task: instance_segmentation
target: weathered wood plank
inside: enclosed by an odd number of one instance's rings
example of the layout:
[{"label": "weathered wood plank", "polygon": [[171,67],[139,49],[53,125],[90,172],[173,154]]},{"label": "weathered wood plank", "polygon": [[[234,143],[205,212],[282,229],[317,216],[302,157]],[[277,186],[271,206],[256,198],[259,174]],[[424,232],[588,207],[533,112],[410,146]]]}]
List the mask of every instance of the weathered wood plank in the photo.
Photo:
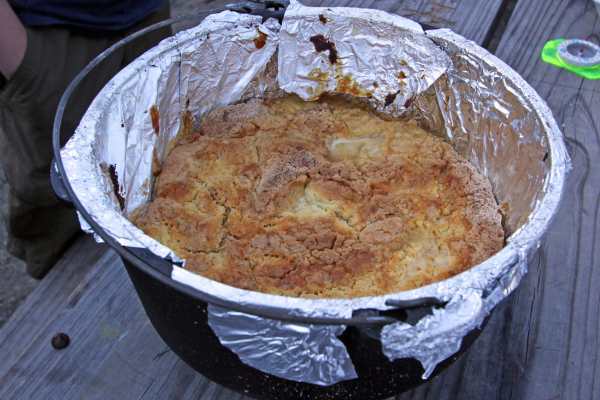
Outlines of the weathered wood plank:
[{"label": "weathered wood plank", "polygon": [[[70,301],[59,308],[59,314],[49,315],[49,323],[39,328],[36,338],[15,345],[21,348],[20,356],[0,377],[0,399],[35,399],[109,399],[140,398],[156,380],[172,367],[177,360],[171,352],[165,353],[166,346],[151,327],[121,262],[113,252],[105,250],[80,281],[85,282],[80,292],[76,291],[69,296]],[[61,331],[71,336],[71,345],[60,352],[50,347],[50,339],[54,333]],[[62,270],[47,277],[49,285],[59,285],[61,280],[58,276],[67,272]],[[34,293],[52,304],[52,298],[47,298],[44,291]],[[26,303],[20,313],[31,312]],[[71,267],[79,264],[80,259],[69,262]]]},{"label": "weathered wood plank", "polygon": [[[582,399],[600,399],[600,371],[597,367],[599,357],[600,291],[599,222],[600,172],[596,165],[600,156],[600,82],[583,80],[574,75],[542,63],[538,55],[546,40],[559,37],[588,39],[598,43],[599,16],[591,2],[580,0],[569,2],[547,1],[522,2],[517,5],[511,22],[497,52],[499,56],[508,60],[537,90],[548,102],[567,138],[574,165],[561,212],[546,241],[546,256],[536,272],[542,281],[543,291],[532,291],[539,300],[536,304],[529,301],[532,316],[527,325],[528,339],[527,352],[517,354],[519,362],[525,365],[521,378],[514,381],[513,390],[523,398],[531,398],[534,394],[543,398]],[[514,314],[522,314],[524,308],[514,307]],[[530,56],[525,56],[529,48]]]},{"label": "weathered wood plank", "polygon": [[339,0],[326,1],[318,0],[304,0],[302,4],[314,6],[343,6],[380,9],[413,19],[423,24],[438,28],[449,28],[476,42],[481,44],[489,35],[502,4],[503,0],[403,0]]},{"label": "weathered wood plank", "polygon": [[40,334],[63,310],[75,304],[86,291],[90,282],[86,279],[86,275],[93,267],[95,262],[107,249],[103,246],[98,246],[90,237],[82,237],[77,241],[36,289],[16,311],[0,331],[0,349],[2,349],[2,361],[0,365],[0,377],[6,373],[6,369],[20,357],[25,349],[23,345],[34,341]]},{"label": "weathered wood plank", "polygon": [[[19,355],[0,376],[0,399],[116,399],[197,399],[204,395],[212,399],[235,399],[241,396],[219,386],[196,373],[174,355],[162,341],[149,322],[120,260],[113,252],[105,250],[84,278],[86,288],[81,292],[75,291],[67,305],[61,306],[59,315],[51,315],[48,324],[39,328],[36,337],[29,341],[11,344],[20,349]],[[53,350],[49,341],[53,334],[59,331],[67,333],[71,338],[71,345],[62,351]],[[49,285],[60,283],[60,275],[69,271],[58,270],[47,278]],[[32,303],[27,303],[18,311],[23,315],[32,311],[29,307]],[[34,295],[44,298],[45,291]],[[76,260],[71,260],[69,266],[77,265]]]}]

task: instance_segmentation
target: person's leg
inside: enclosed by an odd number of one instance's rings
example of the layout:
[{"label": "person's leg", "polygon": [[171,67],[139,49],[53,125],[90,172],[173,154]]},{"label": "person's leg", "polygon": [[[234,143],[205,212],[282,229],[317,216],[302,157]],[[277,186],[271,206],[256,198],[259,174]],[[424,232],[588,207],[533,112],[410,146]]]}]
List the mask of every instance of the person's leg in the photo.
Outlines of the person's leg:
[{"label": "person's leg", "polygon": [[[0,92],[0,148],[3,154],[0,158],[10,187],[10,196],[8,230],[8,250],[16,256],[25,260],[30,274],[37,278],[42,278],[80,229],[73,208],[61,203],[54,194],[49,182],[50,163],[52,159],[51,142],[53,120],[58,102],[66,87],[79,71],[98,54],[125,34],[101,37],[72,32],[67,29],[49,27],[28,29],[28,44],[25,58],[17,71]],[[133,47],[119,51],[98,66],[93,73],[93,79],[86,79],[74,94],[65,111],[62,134],[63,141],[71,136],[89,104],[106,82],[120,70],[126,62],[125,52],[128,60],[138,55],[167,35],[171,31],[163,30],[147,38],[142,39]],[[134,28],[140,29],[168,16],[168,7],[152,14]]]},{"label": "person's leg", "polygon": [[[144,35],[126,47],[124,52],[123,65],[124,66],[128,64],[144,52],[157,44],[163,39],[171,35],[172,31],[171,26],[167,26],[160,29],[149,34]],[[170,2],[166,1],[162,7],[128,30],[125,35],[128,35],[143,28],[161,21],[170,18]]]},{"label": "person's leg", "polygon": [[[73,35],[66,29],[52,28],[28,29],[28,42],[26,54],[22,64],[0,93],[0,147],[2,151],[1,161],[10,187],[8,218],[8,251],[25,260],[30,274],[40,279],[53,264],[80,229],[73,210],[60,202],[54,195],[49,182],[49,166],[52,158],[51,145],[51,134],[54,114],[60,97],[67,85],[79,70],[110,43],[108,39],[87,38]],[[83,88],[81,96],[67,108],[65,132],[72,133],[84,109],[93,97],[92,93],[98,85],[92,82]],[[107,71],[115,71],[122,61],[106,67]]]}]

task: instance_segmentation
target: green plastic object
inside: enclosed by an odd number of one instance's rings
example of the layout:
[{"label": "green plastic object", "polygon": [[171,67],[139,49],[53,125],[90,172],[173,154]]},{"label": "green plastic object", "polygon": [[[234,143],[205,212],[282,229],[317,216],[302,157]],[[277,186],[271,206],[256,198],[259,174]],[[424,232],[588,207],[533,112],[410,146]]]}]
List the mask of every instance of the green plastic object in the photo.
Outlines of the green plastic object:
[{"label": "green plastic object", "polygon": [[586,79],[592,80],[596,80],[600,79],[600,48],[592,43],[576,39],[561,39],[549,40],[542,50],[541,57],[544,62],[566,70]]}]

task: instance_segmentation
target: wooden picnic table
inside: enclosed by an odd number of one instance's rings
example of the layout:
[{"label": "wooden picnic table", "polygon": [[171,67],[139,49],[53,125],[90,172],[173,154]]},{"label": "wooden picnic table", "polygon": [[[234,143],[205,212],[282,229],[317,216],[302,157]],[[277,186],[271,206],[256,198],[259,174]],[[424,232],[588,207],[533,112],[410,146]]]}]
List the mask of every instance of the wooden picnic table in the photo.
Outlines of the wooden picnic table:
[{"label": "wooden picnic table", "polygon": [[[600,399],[599,337],[600,325],[600,251],[599,241],[600,143],[600,82],[587,81],[542,63],[538,55],[545,41],[559,37],[575,37],[599,42],[600,20],[591,0],[408,0],[402,1],[306,1],[312,5],[322,4],[380,8],[410,17],[431,26],[449,27],[488,48],[524,76],[548,102],[567,139],[574,166],[570,176],[560,212],[519,288],[495,310],[486,328],[468,352],[439,376],[396,399],[524,399],[539,400],[562,399]],[[145,314],[119,258],[108,248],[82,236],[16,312],[0,332],[0,399],[192,399],[196,400],[239,399],[244,397],[207,380],[173,354],[155,332]],[[71,338],[71,345],[62,351],[53,349],[49,341],[56,332],[66,332]]]}]

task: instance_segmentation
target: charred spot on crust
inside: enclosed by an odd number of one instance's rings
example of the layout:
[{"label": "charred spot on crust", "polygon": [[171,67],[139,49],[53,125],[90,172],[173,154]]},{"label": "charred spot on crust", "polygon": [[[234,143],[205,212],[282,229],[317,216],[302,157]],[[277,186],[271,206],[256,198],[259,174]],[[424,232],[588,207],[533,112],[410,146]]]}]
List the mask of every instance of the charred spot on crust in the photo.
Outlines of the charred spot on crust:
[{"label": "charred spot on crust", "polygon": [[258,34],[258,36],[253,40],[255,45],[257,49],[260,49],[264,47],[266,43],[267,39],[267,35],[264,33],[259,31]]},{"label": "charred spot on crust", "polygon": [[319,14],[319,21],[324,24],[326,24],[328,21],[326,17],[322,14]]},{"label": "charred spot on crust", "polygon": [[329,60],[331,64],[337,64],[337,50],[335,44],[327,39],[321,34],[317,34],[319,35],[312,36],[310,39],[314,46],[316,51],[318,52],[329,51]]},{"label": "charred spot on crust", "polygon": [[125,198],[121,195],[120,188],[118,180],[118,175],[116,171],[116,165],[112,164],[108,165],[103,162],[100,166],[102,169],[108,176],[112,185],[113,191],[116,197],[119,204],[120,209],[123,210],[125,205]]},{"label": "charred spot on crust", "polygon": [[158,136],[160,126],[159,119],[159,115],[158,108],[156,105],[152,105],[150,109],[150,114],[152,125],[154,131]]}]

